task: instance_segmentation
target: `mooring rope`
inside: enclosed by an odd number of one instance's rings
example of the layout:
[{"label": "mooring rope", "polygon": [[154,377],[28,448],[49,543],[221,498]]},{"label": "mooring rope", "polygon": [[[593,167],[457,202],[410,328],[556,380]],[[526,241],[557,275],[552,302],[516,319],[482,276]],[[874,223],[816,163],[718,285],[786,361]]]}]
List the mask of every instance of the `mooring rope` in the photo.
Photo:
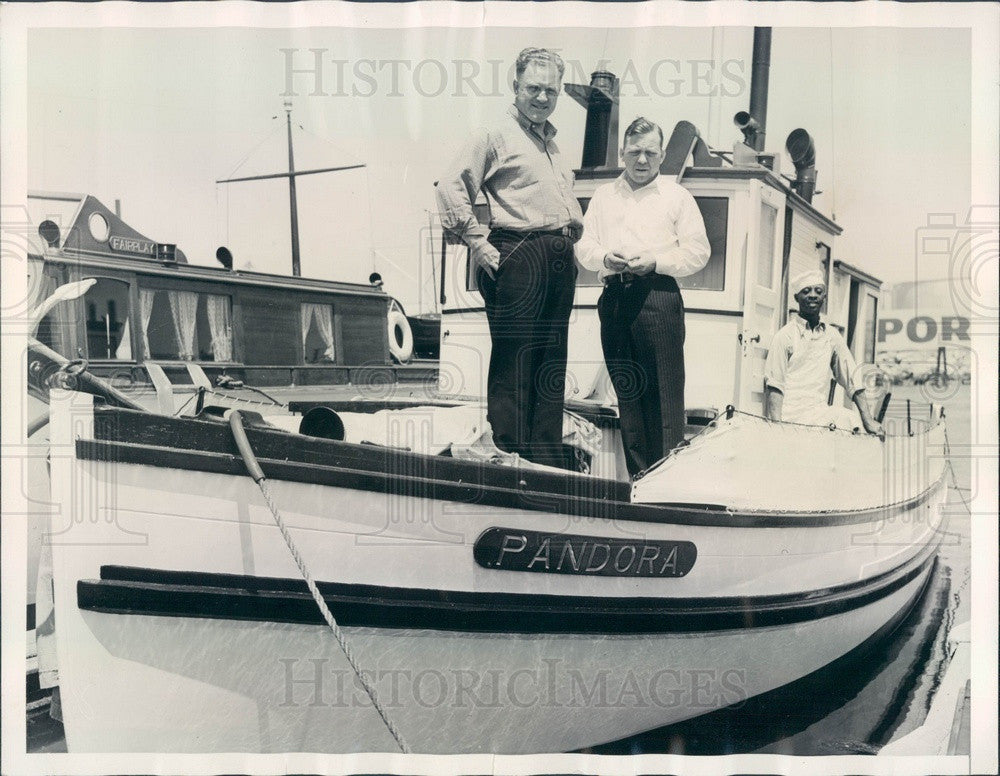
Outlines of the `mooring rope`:
[{"label": "mooring rope", "polygon": [[265,476],[250,445],[238,409],[229,413],[230,427],[248,473],[258,486],[296,565],[323,617],[333,634],[337,642],[386,727],[403,753],[410,753],[410,749],[378,700],[375,689],[361,671],[351,649],[333,615],[318,589],[304,559],[298,549],[267,488]]}]

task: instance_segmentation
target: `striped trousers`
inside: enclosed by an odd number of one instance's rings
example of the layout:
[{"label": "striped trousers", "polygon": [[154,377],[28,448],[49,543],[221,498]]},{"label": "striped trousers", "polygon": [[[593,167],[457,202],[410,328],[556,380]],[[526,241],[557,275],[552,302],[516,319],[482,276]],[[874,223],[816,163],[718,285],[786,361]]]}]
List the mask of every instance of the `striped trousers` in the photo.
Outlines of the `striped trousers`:
[{"label": "striped trousers", "polygon": [[683,349],[685,334],[683,301],[676,281],[671,276],[651,274],[636,279],[629,284],[613,283],[605,288],[598,302],[603,352],[610,376],[618,398],[622,440],[628,472],[633,476],[659,460],[682,440],[685,426]]}]

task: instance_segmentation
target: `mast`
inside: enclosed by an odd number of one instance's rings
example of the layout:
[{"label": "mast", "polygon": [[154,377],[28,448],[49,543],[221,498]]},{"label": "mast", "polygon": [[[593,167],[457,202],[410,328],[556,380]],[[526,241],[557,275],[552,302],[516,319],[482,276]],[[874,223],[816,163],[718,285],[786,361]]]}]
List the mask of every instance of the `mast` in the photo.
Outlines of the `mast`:
[{"label": "mast", "polygon": [[292,135],[290,118],[292,105],[291,100],[285,100],[284,105],[286,113],[288,155],[288,166],[291,235],[292,273],[295,277],[301,276],[297,207],[295,174]]},{"label": "mast", "polygon": [[285,100],[284,105],[286,113],[287,142],[288,152],[288,171],[284,173],[275,173],[216,180],[216,184],[225,183],[242,182],[287,177],[289,182],[290,221],[292,264],[292,275],[297,277],[301,275],[297,204],[296,178],[306,175],[355,169],[366,167],[366,164],[358,164],[296,171],[294,167],[294,157],[292,135],[291,115],[292,105],[291,100]]}]

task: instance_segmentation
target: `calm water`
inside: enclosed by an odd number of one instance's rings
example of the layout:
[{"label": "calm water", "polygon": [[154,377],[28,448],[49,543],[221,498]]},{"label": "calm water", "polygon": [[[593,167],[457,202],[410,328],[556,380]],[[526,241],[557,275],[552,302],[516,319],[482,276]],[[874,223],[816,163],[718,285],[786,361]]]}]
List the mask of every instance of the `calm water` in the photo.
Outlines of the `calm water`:
[{"label": "calm water", "polygon": [[879,643],[863,648],[794,683],[749,700],[737,708],[730,708],[590,750],[602,754],[664,753],[711,755],[742,753],[775,753],[798,755],[872,754],[890,741],[909,732],[924,722],[931,697],[947,668],[946,653],[948,628],[969,620],[970,514],[963,501],[968,501],[971,463],[960,450],[974,438],[970,424],[970,387],[953,385],[938,390],[930,386],[894,386],[892,414],[905,424],[905,399],[911,399],[911,418],[928,418],[928,400],[944,406],[958,489],[950,487],[946,508],[949,522],[936,569],[921,599],[897,629]]}]

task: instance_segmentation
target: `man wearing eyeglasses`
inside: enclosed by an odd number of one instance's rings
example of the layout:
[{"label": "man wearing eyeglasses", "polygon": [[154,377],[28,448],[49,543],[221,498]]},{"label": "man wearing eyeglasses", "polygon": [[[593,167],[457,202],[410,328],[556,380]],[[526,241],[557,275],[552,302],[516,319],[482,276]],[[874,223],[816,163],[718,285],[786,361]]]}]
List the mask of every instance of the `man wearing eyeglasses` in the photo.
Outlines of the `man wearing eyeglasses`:
[{"label": "man wearing eyeglasses", "polygon": [[[442,224],[450,238],[466,244],[476,267],[478,286],[485,303],[492,344],[487,386],[488,417],[497,446],[538,463],[563,467],[562,432],[568,325],[577,277],[573,248],[582,231],[582,212],[573,192],[573,172],[563,159],[554,140],[556,130],[548,120],[557,103],[564,69],[561,57],[545,49],[526,48],[517,56],[513,104],[498,124],[477,131],[437,185],[436,192]],[[482,191],[491,209],[489,230],[478,222],[472,207]]]},{"label": "man wearing eyeglasses", "polygon": [[640,116],[626,129],[621,153],[625,169],[618,179],[597,188],[586,212],[584,237],[576,248],[581,265],[599,272],[605,288],[598,302],[603,353],[618,400],[621,433],[628,472],[633,476],[652,465],[682,441],[685,423],[683,349],[685,334],[683,303],[676,279],[700,271],[710,259],[710,246],[700,211],[692,195],[677,183],[658,174],[664,156],[662,129],[654,123]]}]

